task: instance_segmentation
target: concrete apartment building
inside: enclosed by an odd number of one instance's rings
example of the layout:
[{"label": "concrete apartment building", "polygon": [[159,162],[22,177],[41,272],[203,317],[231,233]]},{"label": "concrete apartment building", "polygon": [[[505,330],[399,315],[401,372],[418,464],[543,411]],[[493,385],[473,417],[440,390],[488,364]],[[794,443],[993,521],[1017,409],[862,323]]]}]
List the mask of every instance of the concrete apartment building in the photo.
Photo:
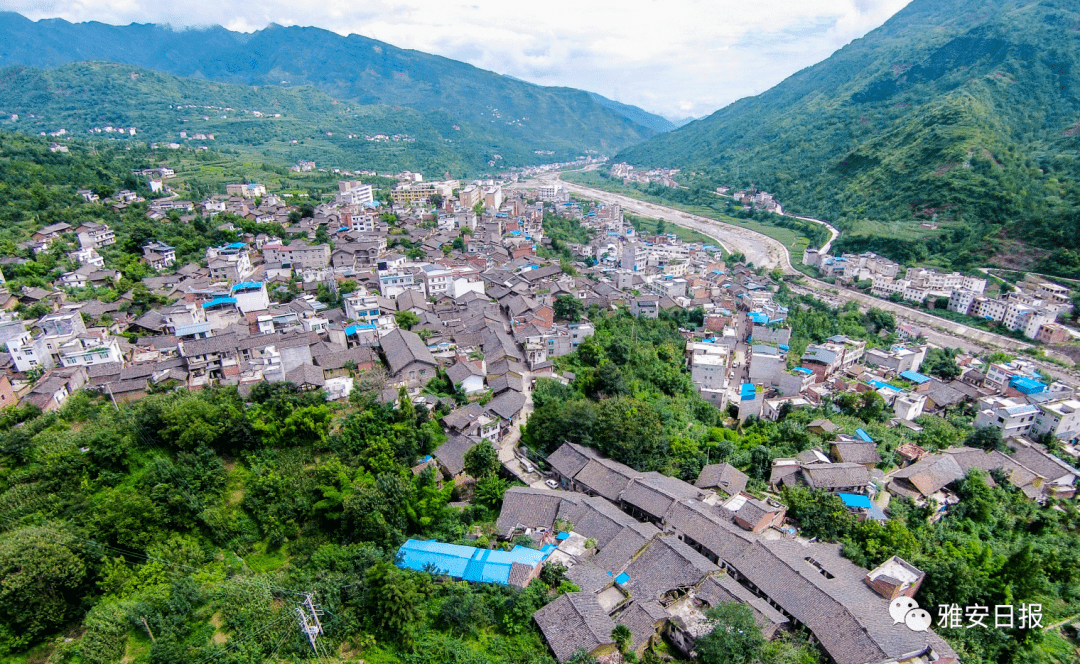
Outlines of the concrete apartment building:
[{"label": "concrete apartment building", "polygon": [[1003,438],[1028,435],[1031,431],[1040,412],[1038,407],[1008,398],[997,396],[989,396],[978,400],[978,411],[974,423],[975,428],[995,427],[1001,430]]},{"label": "concrete apartment building", "polygon": [[330,246],[326,244],[310,245],[301,241],[295,241],[290,245],[285,245],[278,243],[264,245],[262,249],[264,260],[268,263],[289,263],[295,268],[299,267],[316,269],[329,267],[331,254]]}]

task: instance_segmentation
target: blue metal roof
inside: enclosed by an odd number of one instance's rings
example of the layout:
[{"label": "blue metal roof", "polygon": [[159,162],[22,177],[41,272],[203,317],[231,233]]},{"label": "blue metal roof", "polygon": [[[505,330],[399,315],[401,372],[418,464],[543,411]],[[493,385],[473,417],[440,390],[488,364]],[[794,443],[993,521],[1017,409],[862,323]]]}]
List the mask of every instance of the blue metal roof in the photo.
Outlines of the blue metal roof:
[{"label": "blue metal roof", "polygon": [[865,495],[859,494],[839,493],[838,495],[845,505],[850,508],[863,508],[867,509],[871,507],[872,503],[869,497]]},{"label": "blue metal roof", "polygon": [[865,430],[861,428],[857,428],[855,431],[855,436],[861,440],[865,442],[874,442],[873,440]]},{"label": "blue metal roof", "polygon": [[872,379],[867,382],[877,389],[885,388],[894,391],[900,391],[898,388],[882,381]]},{"label": "blue metal roof", "polygon": [[260,282],[242,282],[234,285],[230,288],[230,291],[234,292],[238,290],[257,289],[261,289],[263,284]]},{"label": "blue metal roof", "polygon": [[1039,394],[1047,389],[1045,384],[1041,382],[1031,378],[1023,376],[1015,376],[1010,379],[1009,384],[1020,392],[1026,394]]},{"label": "blue metal roof", "polygon": [[755,385],[751,383],[745,383],[740,386],[740,401],[748,401],[756,398],[757,391]]},{"label": "blue metal roof", "polygon": [[630,579],[630,575],[624,572],[615,578],[616,584],[623,585],[627,583]]},{"label": "blue metal roof", "polygon": [[751,320],[756,323],[764,324],[768,323],[769,319],[768,315],[760,312],[750,312],[748,315]]},{"label": "blue metal roof", "polygon": [[359,324],[357,325],[347,326],[345,330],[347,336],[351,336],[355,334],[361,330],[372,330],[376,329],[376,325],[372,324]]},{"label": "blue metal roof", "polygon": [[565,532],[559,532],[556,537],[557,540],[561,541],[565,540],[569,538],[569,533]]},{"label": "blue metal roof", "polygon": [[229,248],[237,249],[246,247],[246,243],[242,242],[236,242],[228,244],[227,243],[226,247]]},{"label": "blue metal roof", "polygon": [[179,326],[176,327],[176,336],[183,336],[201,333],[208,333],[211,328],[211,324],[207,322],[202,322],[189,325]]},{"label": "blue metal roof", "polygon": [[515,562],[534,567],[542,562],[549,553],[529,548],[517,546],[511,551],[482,549],[433,541],[420,541],[410,539],[399,548],[396,563],[399,567],[420,571],[431,568],[449,576],[471,582],[508,584],[511,568]]},{"label": "blue metal roof", "polygon": [[908,370],[900,373],[899,376],[917,384],[922,384],[932,380],[928,377],[915,371]]},{"label": "blue metal roof", "polygon": [[202,303],[202,308],[206,309],[225,304],[231,304],[235,305],[237,302],[236,298],[230,297],[217,297],[210,301]]}]

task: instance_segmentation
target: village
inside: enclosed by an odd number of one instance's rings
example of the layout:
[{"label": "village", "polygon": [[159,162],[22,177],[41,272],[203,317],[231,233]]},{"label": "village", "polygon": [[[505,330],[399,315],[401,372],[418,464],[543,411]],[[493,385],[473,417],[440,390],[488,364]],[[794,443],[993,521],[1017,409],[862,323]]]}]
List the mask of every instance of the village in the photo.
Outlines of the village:
[{"label": "village", "polygon": [[[446,412],[438,420],[448,440],[415,464],[414,473],[434,466],[442,480],[467,487],[466,455],[477,446],[492,447],[512,487],[503,496],[496,541],[474,547],[411,539],[400,548],[398,565],[460,580],[526,587],[547,564],[561,564],[577,590],[560,595],[533,616],[558,661],[569,661],[580,650],[601,657],[618,653],[611,633],[618,624],[629,628],[635,653],[664,637],[690,656],[695,640],[711,629],[704,610],[731,600],[749,605],[765,636],[803,628],[836,664],[959,662],[958,654],[932,631],[916,632],[888,617],[891,600],[916,595],[925,573],[898,556],[869,571],[840,556],[839,545],[807,541],[779,498],[782,487],[800,486],[837,495],[855,518],[888,521],[890,500],[902,498],[928,508],[936,520],[961,500],[954,487],[974,469],[1002,479],[1036,503],[1074,498],[1080,422],[1078,386],[1050,378],[1025,359],[956,354],[957,373],[947,379],[921,370],[932,348],[917,327],[900,324],[884,346],[838,334],[794,352],[783,279],[729,258],[717,244],[638,230],[619,207],[573,198],[554,181],[532,189],[500,180],[425,180],[420,173],[399,172],[386,196],[359,180],[340,180],[335,198],[311,204],[307,212],[259,183],[229,183],[225,194],[188,202],[168,193],[174,170],[163,166],[134,172],[159,199],[121,190],[104,201],[90,190],[79,192],[88,203],[104,203],[119,211],[145,201],[150,219],[237,219],[282,227],[290,241],[223,222],[240,239],[207,249],[201,261],[179,265],[175,248],[154,238],[143,244],[141,261],[154,273],[141,281],[153,304],[137,316],[128,313],[134,290],[111,302],[69,299],[72,289],[113,287],[121,280],[98,251],[117,242],[107,223],[55,224],[38,229],[19,249],[39,254],[64,237],[79,246],[68,257],[80,266],[49,286],[0,291],[0,405],[57,410],[78,390],[93,391],[120,405],[165,390],[234,386],[244,395],[265,381],[324,393],[328,402],[347,401],[355,389],[373,390],[380,402]],[[910,442],[895,449],[899,462],[886,467],[874,437],[818,417],[806,428],[825,443],[790,458],[769,458],[767,489],[748,488],[748,475],[729,463],[707,464],[693,483],[654,472],[641,472],[569,441],[541,461],[519,444],[538,379],[572,384],[576,376],[559,365],[596,331],[588,313],[621,311],[650,320],[678,311],[701,313],[700,325],[684,325],[685,368],[697,391],[731,426],[877,395],[890,430],[919,432],[921,417],[974,411],[974,428],[999,432],[1004,450],[956,446],[932,452]],[[912,267],[900,280],[900,266],[876,255],[834,257],[808,250],[803,261],[840,280],[872,280],[874,295],[920,301],[929,296],[948,298],[950,310],[998,319],[1033,339],[1050,342],[1068,335],[1054,320],[1071,306],[1068,288],[1041,282],[994,300],[983,296],[987,281]],[[745,195],[750,204],[779,210],[774,200]],[[0,259],[0,271],[27,260],[11,256]],[[13,311],[21,305],[42,315],[21,319]],[[577,230],[570,239],[550,230],[556,224]],[[672,171],[644,176],[664,183]]]}]

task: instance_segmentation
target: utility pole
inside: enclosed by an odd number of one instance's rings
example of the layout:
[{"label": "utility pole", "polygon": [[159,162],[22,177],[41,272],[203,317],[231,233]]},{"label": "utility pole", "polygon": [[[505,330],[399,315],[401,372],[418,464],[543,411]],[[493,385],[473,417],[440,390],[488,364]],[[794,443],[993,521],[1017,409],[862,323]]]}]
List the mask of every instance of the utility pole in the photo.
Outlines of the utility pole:
[{"label": "utility pole", "polygon": [[106,386],[108,393],[116,411],[119,412],[119,409],[114,396],[111,389],[111,384],[107,383],[106,382]]},{"label": "utility pole", "polygon": [[156,644],[156,640],[146,620],[145,616],[140,616],[140,619],[144,626],[152,642]]},{"label": "utility pole", "polygon": [[316,638],[323,633],[319,616],[323,614],[319,606],[313,603],[312,597],[310,593],[305,594],[305,600],[296,609],[298,616],[298,622],[302,630],[307,636],[317,656],[318,656],[318,650],[316,646]]}]

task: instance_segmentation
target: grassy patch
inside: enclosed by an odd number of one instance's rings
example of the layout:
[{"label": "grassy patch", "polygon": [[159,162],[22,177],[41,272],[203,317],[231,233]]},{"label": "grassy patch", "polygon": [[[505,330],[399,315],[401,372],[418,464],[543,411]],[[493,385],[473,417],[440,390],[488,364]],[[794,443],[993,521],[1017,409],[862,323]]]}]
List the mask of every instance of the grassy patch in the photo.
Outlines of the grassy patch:
[{"label": "grassy patch", "polygon": [[252,570],[258,573],[263,573],[275,571],[284,566],[288,561],[288,556],[283,547],[273,549],[269,549],[263,541],[254,546],[255,552],[247,556],[244,560],[248,567]]}]

